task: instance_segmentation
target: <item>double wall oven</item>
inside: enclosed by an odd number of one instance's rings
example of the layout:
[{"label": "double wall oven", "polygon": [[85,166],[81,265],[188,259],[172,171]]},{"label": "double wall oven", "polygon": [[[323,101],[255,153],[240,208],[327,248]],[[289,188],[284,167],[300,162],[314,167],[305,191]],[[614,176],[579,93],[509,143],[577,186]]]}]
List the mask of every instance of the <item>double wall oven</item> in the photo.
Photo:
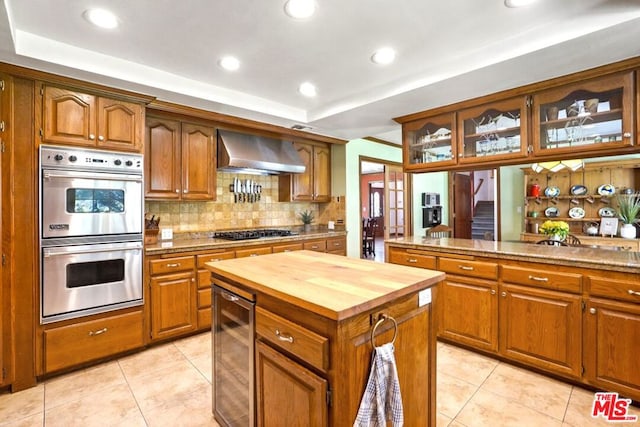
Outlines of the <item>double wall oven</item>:
[{"label": "double wall oven", "polygon": [[40,153],[40,292],[40,318],[42,324],[143,304],[142,266],[143,262],[143,204],[142,155],[137,154],[54,146],[40,146]]}]

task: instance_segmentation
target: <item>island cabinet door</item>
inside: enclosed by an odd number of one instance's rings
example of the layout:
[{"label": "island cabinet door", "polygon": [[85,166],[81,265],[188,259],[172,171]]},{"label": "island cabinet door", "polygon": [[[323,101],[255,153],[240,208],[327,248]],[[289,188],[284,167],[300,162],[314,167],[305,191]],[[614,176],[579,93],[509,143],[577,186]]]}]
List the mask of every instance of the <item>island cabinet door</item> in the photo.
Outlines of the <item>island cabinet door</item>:
[{"label": "island cabinet door", "polygon": [[589,383],[599,388],[616,391],[628,398],[640,401],[640,305],[593,298],[587,301],[587,308],[585,316],[585,377]]},{"label": "island cabinet door", "polygon": [[498,319],[497,282],[451,275],[447,275],[447,279],[441,283],[438,294],[439,314],[439,337],[447,339],[488,351],[497,352],[498,348]]},{"label": "island cabinet door", "polygon": [[501,285],[499,305],[500,328],[500,353],[510,359],[524,362],[530,365],[539,367],[549,371],[576,378],[582,377],[582,301],[580,295],[512,285]]},{"label": "island cabinet door", "polygon": [[257,427],[266,427],[297,426],[320,427],[328,426],[327,381],[260,341],[256,341],[256,371]]}]

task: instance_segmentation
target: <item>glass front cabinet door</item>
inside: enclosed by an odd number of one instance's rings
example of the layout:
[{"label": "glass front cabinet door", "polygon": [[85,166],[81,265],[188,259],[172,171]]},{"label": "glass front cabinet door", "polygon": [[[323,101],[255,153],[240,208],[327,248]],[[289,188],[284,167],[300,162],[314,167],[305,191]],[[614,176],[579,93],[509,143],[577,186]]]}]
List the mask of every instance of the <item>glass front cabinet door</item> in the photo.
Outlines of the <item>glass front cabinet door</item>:
[{"label": "glass front cabinet door", "polygon": [[460,141],[458,148],[458,163],[479,163],[527,156],[527,131],[528,127],[527,98],[523,96],[463,110],[458,113],[458,134]]},{"label": "glass front cabinet door", "polygon": [[405,169],[410,170],[439,167],[456,164],[456,155],[455,132],[454,124],[455,122],[455,113],[448,113],[406,123],[403,127],[404,150],[404,159]]},{"label": "glass front cabinet door", "polygon": [[538,93],[533,96],[533,141],[535,156],[546,156],[556,154],[573,154],[577,156],[586,151],[609,150],[634,145],[632,112],[633,100],[633,73],[625,73],[590,80],[576,84],[559,87]]}]

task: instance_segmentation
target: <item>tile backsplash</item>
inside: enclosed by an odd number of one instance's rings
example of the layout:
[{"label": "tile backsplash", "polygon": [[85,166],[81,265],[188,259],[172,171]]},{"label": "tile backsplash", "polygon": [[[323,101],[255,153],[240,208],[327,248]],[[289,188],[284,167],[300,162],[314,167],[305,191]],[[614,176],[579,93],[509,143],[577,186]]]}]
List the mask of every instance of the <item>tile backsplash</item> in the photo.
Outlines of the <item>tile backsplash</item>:
[{"label": "tile backsplash", "polygon": [[[344,196],[333,197],[330,203],[278,202],[278,176],[262,176],[217,172],[217,200],[209,202],[203,201],[145,201],[145,212],[161,218],[160,227],[172,227],[174,232],[214,231],[228,229],[260,228],[271,227],[290,227],[303,225],[297,215],[304,210],[312,210],[316,216],[313,226],[326,227],[328,221],[345,221],[345,203]],[[252,203],[246,202],[234,203],[234,195],[229,189],[234,177],[241,179],[250,179],[262,186],[261,200]]]}]

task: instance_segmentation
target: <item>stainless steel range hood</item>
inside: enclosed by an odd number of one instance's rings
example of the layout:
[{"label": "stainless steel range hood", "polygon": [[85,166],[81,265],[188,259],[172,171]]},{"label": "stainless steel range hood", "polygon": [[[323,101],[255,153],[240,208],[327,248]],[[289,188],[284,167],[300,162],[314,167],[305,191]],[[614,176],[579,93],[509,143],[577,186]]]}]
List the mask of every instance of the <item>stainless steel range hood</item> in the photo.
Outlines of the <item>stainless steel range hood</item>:
[{"label": "stainless steel range hood", "polygon": [[304,173],[305,167],[292,142],[223,130],[219,130],[217,144],[218,170],[230,172],[261,174]]}]

